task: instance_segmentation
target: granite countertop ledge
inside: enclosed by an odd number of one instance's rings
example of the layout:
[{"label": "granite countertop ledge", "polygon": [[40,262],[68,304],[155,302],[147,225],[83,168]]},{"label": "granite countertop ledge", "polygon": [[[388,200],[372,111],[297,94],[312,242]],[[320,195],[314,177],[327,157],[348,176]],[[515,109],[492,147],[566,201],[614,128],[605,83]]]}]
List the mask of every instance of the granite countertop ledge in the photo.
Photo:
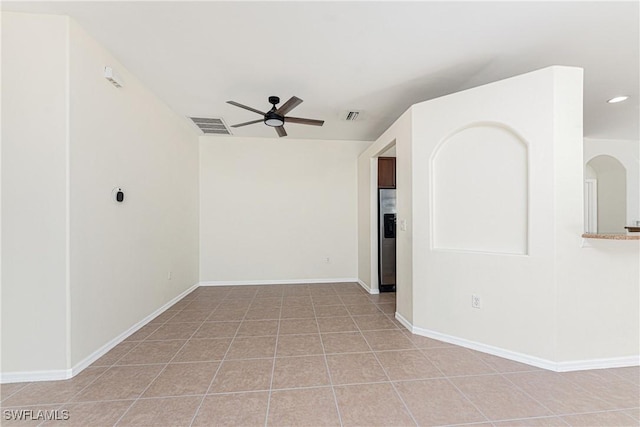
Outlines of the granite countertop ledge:
[{"label": "granite countertop ledge", "polygon": [[640,240],[640,233],[618,234],[611,234],[589,233],[585,233],[581,235],[584,238],[597,239],[620,240]]}]

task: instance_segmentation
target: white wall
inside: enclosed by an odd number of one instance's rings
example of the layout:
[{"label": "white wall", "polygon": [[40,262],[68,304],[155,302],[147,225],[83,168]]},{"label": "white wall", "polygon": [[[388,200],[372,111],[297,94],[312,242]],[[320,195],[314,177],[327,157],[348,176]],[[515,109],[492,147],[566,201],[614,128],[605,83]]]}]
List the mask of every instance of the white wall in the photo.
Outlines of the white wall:
[{"label": "white wall", "polygon": [[[414,264],[413,325],[425,333],[447,336],[548,360],[555,359],[556,307],[555,300],[557,284],[554,275],[554,184],[554,120],[567,107],[556,105],[556,81],[561,74],[569,73],[576,79],[573,84],[581,88],[581,69],[547,68],[415,105],[413,109],[413,218],[414,259],[423,260]],[[472,187],[474,181],[487,182],[496,179],[519,182],[520,192],[527,195],[523,211],[521,201],[517,202],[512,216],[499,216],[505,228],[526,233],[515,245],[507,239],[505,247],[519,248],[525,242],[528,250],[518,255],[518,251],[495,250],[505,238],[500,232],[473,241],[475,251],[438,248],[436,237],[440,231],[434,217],[441,209],[437,204],[442,201],[434,191],[445,193],[459,190],[448,181],[437,183],[438,152],[451,143],[459,131],[489,126],[494,133],[473,133],[476,149],[458,155],[483,159],[482,167],[473,169],[479,177],[467,176],[468,170],[458,166],[454,172],[467,179]],[[484,200],[475,200],[482,212],[494,210],[499,212],[513,200],[501,200],[500,194],[492,194]],[[509,129],[508,145],[495,148],[493,138],[500,129]],[[489,215],[484,215],[473,223],[476,227],[493,229]],[[482,309],[473,308],[471,304],[472,293],[481,297]],[[505,147],[527,147],[524,163],[521,154]],[[486,150],[493,155],[477,157],[476,150]],[[511,194],[512,188],[502,188],[502,193]],[[473,209],[465,213],[473,221]],[[573,101],[580,107],[581,97]],[[529,178],[523,183],[523,174]]]},{"label": "white wall", "polygon": [[207,282],[289,281],[321,279],[356,279],[357,273],[357,155],[371,143],[364,142],[250,138],[233,138],[202,136],[200,140],[200,281]]},{"label": "white wall", "polygon": [[[374,248],[370,214],[375,208],[371,188],[375,179],[371,159],[391,140],[398,138],[398,160],[401,165],[404,151],[411,171],[409,179],[409,214],[398,209],[398,218],[409,217],[407,238],[411,250],[398,251],[399,274],[405,267],[412,309],[408,311],[401,300],[401,278],[399,285],[397,316],[416,332],[556,370],[572,370],[637,363],[640,330],[638,325],[639,311],[640,244],[636,241],[583,241],[582,70],[565,67],[552,67],[415,105],[410,110],[411,120],[400,119],[388,132],[362,155],[359,163],[360,277],[373,283]],[[438,248],[434,236],[440,229],[432,214],[438,211],[435,189],[446,192],[451,179],[433,185],[434,177],[438,178],[436,150],[460,130],[487,124],[512,129],[528,147],[527,252],[521,255],[508,255],[464,248]],[[508,181],[514,172],[503,167],[510,158],[493,149],[493,159],[484,157],[484,168],[476,168],[474,174],[498,174]],[[483,308],[471,308],[471,294],[480,295]],[[448,164],[463,179],[469,168]],[[493,140],[480,137],[475,142],[482,147],[491,146]],[[483,242],[494,245],[489,234]],[[494,205],[499,201],[491,199],[486,201]],[[476,240],[475,246],[481,245],[483,240]],[[458,150],[459,157],[468,154]]]},{"label": "white wall", "polygon": [[[71,285],[71,318],[72,366],[170,300],[198,282],[198,136],[185,119],[178,116],[150,92],[111,55],[72,21],[70,28],[70,145]],[[123,88],[115,88],[103,76],[103,67],[109,65],[125,80]],[[111,193],[113,188],[120,186],[125,190],[125,203],[119,204],[113,201]]]},{"label": "white wall", "polygon": [[[63,378],[88,363],[105,345],[198,281],[198,136],[185,122],[142,86],[120,63],[68,18],[2,12],[3,69],[2,124],[2,381]],[[102,77],[105,65],[113,66],[122,76],[126,85],[118,90]],[[117,205],[112,198],[112,189],[120,185],[126,190],[125,202]]]},{"label": "white wall", "polygon": [[556,272],[558,283],[558,305],[557,360],[561,363],[570,365],[576,361],[586,361],[582,366],[589,367],[591,363],[598,367],[600,359],[610,366],[619,359],[621,364],[638,363],[640,344],[640,247],[640,241],[581,239],[578,234],[583,230],[583,187],[584,159],[590,160],[592,154],[586,154],[589,143],[584,143],[584,154],[577,147],[566,144],[558,145],[556,151],[561,161],[556,163],[556,173],[560,178],[557,185],[556,222]]},{"label": "white wall", "polygon": [[39,16],[2,12],[2,287],[2,372],[43,371],[63,369],[67,366],[67,277],[66,265],[67,243],[67,188],[66,179],[68,130],[66,124],[68,97],[66,84],[67,72],[67,42],[68,18],[58,16]]},{"label": "white wall", "polygon": [[585,167],[590,160],[599,155],[607,155],[613,157],[621,163],[626,170],[626,225],[634,225],[636,221],[640,219],[640,141],[624,140],[609,140],[584,138],[584,154],[583,158]]},{"label": "white wall", "polygon": [[[495,123],[478,123],[460,130],[442,140],[432,154],[430,166],[432,181],[432,233],[433,247],[442,250],[468,251],[519,254],[528,254],[528,144],[510,129]],[[496,162],[500,162],[500,168],[495,167]]]},{"label": "white wall", "polygon": [[607,155],[598,155],[590,160],[587,164],[595,174],[597,195],[597,228],[599,233],[626,233],[624,228],[627,224],[627,172],[623,165],[616,159]]}]

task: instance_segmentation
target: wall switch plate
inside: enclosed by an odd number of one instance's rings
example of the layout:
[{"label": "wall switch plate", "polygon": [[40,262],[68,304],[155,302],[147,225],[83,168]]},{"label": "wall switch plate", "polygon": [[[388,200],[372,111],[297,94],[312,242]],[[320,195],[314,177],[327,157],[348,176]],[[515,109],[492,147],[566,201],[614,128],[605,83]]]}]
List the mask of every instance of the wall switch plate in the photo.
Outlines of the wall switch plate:
[{"label": "wall switch plate", "polygon": [[172,280],[172,273],[170,270],[167,275],[167,279],[170,280]]},{"label": "wall switch plate", "polygon": [[401,231],[405,231],[407,230],[407,226],[406,221],[405,219],[401,219],[400,222],[400,229]]},{"label": "wall switch plate", "polygon": [[472,299],[471,304],[472,308],[475,308],[480,309],[482,306],[482,301],[479,295],[472,294]]},{"label": "wall switch plate", "polygon": [[325,263],[328,264],[330,264],[331,260],[330,261],[330,257],[326,257],[325,259]]}]

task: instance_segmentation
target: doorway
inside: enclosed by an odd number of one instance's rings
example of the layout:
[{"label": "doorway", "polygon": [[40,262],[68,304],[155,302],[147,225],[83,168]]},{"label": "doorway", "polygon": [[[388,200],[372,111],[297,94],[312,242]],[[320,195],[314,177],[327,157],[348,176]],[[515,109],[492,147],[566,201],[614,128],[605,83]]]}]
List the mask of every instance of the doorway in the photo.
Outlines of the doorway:
[{"label": "doorway", "polygon": [[379,292],[396,292],[396,236],[397,214],[396,191],[396,147],[394,145],[384,150],[378,157],[377,173],[377,239],[378,255],[377,260],[378,286]]}]

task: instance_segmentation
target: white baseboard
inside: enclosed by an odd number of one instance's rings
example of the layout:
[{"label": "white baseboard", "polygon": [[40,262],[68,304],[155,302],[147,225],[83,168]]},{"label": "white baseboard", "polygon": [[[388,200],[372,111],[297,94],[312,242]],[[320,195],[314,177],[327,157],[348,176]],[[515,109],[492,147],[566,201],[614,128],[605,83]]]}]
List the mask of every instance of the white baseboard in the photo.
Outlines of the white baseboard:
[{"label": "white baseboard", "polygon": [[116,337],[111,340],[70,369],[62,370],[40,371],[36,371],[5,373],[0,373],[0,384],[20,382],[32,382],[69,379],[78,374],[109,351],[145,325],[168,309],[199,286],[195,284],[144,318]]},{"label": "white baseboard", "polygon": [[558,372],[565,372],[582,370],[614,368],[625,367],[640,366],[640,355],[634,356],[612,358],[596,359],[574,361],[560,362],[556,363]]},{"label": "white baseboard", "polygon": [[413,326],[408,320],[396,312],[395,318],[414,334],[419,335],[497,356],[518,362],[557,372],[565,372],[592,369],[601,369],[621,367],[640,366],[640,355],[633,356],[558,362],[505,349],[441,333],[434,331]]},{"label": "white baseboard", "polygon": [[395,312],[395,318],[406,328],[413,333],[414,333],[412,324],[405,318],[400,314],[397,312]]},{"label": "white baseboard", "polygon": [[58,370],[36,371],[17,372],[1,373],[0,376],[0,384],[4,384],[22,382],[35,382],[44,381],[63,380],[71,378],[72,374],[72,369],[67,369],[65,370]]},{"label": "white baseboard", "polygon": [[363,280],[358,279],[357,282],[358,283],[370,294],[380,294],[379,289],[372,289],[369,285],[362,281]]},{"label": "white baseboard", "polygon": [[291,284],[327,283],[341,283],[345,282],[354,283],[359,281],[355,278],[328,278],[326,279],[293,279],[271,280],[259,280],[229,281],[203,281],[199,283],[199,286],[231,286],[254,285],[268,285]]}]

